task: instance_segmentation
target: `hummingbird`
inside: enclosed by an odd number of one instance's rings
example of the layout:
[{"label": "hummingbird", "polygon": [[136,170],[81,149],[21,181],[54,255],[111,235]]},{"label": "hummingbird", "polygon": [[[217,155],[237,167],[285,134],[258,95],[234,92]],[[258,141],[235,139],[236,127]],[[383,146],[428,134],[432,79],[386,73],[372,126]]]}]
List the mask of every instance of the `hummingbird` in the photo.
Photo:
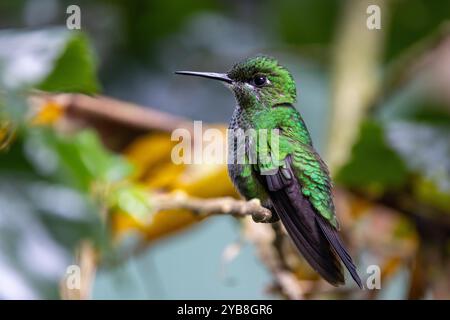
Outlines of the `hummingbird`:
[{"label": "hummingbird", "polygon": [[[309,132],[301,115],[294,105],[297,99],[296,85],[291,73],[274,58],[263,55],[259,55],[247,59],[234,65],[227,73],[184,71],[174,72],[177,74],[202,77],[221,81],[233,92],[237,102],[228,129],[234,132],[238,130],[267,130],[275,135],[277,139],[261,139],[256,143],[251,139],[245,140],[243,147],[247,153],[256,155],[257,161],[228,161],[228,173],[238,192],[246,199],[259,199],[262,206],[270,210],[273,217],[270,222],[281,221],[295,246],[312,268],[331,284],[337,286],[345,283],[343,263],[358,286],[362,289],[362,283],[352,259],[339,235],[339,225],[335,212],[332,193],[332,182],[326,165],[314,147]],[[237,159],[236,155],[240,150],[240,146],[228,140],[229,159]],[[265,157],[257,157],[263,153],[268,155]]]}]

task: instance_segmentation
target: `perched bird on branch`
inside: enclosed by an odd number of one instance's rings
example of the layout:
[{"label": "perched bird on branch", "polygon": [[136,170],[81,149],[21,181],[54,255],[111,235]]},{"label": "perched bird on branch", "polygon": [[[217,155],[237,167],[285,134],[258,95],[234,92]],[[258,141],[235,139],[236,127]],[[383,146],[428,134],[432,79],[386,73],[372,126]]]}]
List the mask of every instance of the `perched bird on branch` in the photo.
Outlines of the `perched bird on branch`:
[{"label": "perched bird on branch", "polygon": [[336,286],[345,282],[341,261],[348,270],[358,286],[363,287],[354,264],[338,234],[339,227],[332,198],[332,185],[327,167],[314,148],[307,128],[300,114],[294,106],[296,99],[296,84],[290,72],[271,57],[263,56],[255,56],[237,64],[227,73],[180,71],[175,73],[219,80],[225,83],[234,93],[237,103],[229,127],[231,131],[229,138],[229,174],[238,191],[247,199],[259,198],[263,206],[271,210],[275,221],[280,219],[299,251],[314,269],[329,283]]}]

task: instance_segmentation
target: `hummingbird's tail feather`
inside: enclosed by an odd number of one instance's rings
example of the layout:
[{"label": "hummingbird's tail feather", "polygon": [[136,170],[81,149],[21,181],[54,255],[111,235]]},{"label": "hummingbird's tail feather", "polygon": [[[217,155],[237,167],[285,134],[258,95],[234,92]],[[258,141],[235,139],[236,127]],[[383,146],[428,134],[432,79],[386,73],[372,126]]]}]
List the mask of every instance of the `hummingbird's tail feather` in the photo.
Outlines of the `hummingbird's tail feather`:
[{"label": "hummingbird's tail feather", "polygon": [[346,250],[344,245],[336,230],[326,221],[321,217],[317,217],[316,220],[318,224],[328,241],[334,249],[348,270],[350,274],[354,280],[361,289],[363,288],[361,280],[357,272],[356,267],[353,262],[352,259]]},{"label": "hummingbird's tail feather", "polygon": [[[292,203],[292,193],[285,189],[271,193],[271,198],[274,208],[294,243],[297,248],[310,265],[327,281],[331,284],[335,286],[343,284],[345,280],[341,264],[332,250],[327,240],[323,235],[321,231],[315,223],[315,213],[310,205],[304,203],[299,199]],[[314,222],[311,225],[310,221]]]},{"label": "hummingbird's tail feather", "polygon": [[[342,266],[320,228],[315,221],[317,215],[308,199],[302,193],[299,184],[295,178],[290,168],[281,168],[277,173],[270,175],[263,175],[259,176],[261,181],[268,191],[273,207],[277,213],[291,238],[297,248],[311,266],[326,280],[330,283],[336,286],[345,282]],[[288,170],[291,172],[283,172],[283,170]]]},{"label": "hummingbird's tail feather", "polygon": [[302,193],[300,184],[296,178],[290,166],[290,162],[286,161],[288,167],[279,169],[277,173],[270,175],[261,175],[258,177],[267,190],[272,203],[273,208],[278,215],[297,248],[312,267],[326,280],[331,284],[336,286],[345,283],[344,273],[341,262],[342,261],[359,287],[363,287],[361,281],[356,271],[356,267],[338,235],[336,229],[319,214],[316,211],[307,197]]}]

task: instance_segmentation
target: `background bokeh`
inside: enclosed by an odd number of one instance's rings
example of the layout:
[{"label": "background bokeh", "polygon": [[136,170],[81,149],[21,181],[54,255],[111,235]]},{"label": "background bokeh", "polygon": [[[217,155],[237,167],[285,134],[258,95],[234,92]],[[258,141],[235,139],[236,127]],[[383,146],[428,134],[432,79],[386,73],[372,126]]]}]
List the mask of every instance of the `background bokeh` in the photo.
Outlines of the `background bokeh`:
[{"label": "background bokeh", "polygon": [[[60,286],[68,265],[87,259],[87,269],[96,271],[89,284],[90,298],[137,299],[261,299],[287,297],[275,286],[269,286],[275,275],[261,260],[247,224],[226,216],[215,216],[202,220],[173,215],[175,228],[166,220],[167,234],[139,217],[156,214],[149,204],[140,202],[143,192],[180,189],[199,197],[236,196],[219,168],[210,179],[186,183],[164,159],[170,155],[170,136],[158,136],[160,130],[135,130],[130,124],[118,125],[104,120],[105,126],[79,115],[74,118],[59,107],[65,102],[37,97],[42,92],[76,92],[102,95],[159,110],[178,117],[222,125],[228,122],[235,102],[231,94],[217,83],[174,76],[174,70],[226,71],[238,60],[259,53],[273,55],[294,74],[299,97],[297,105],[307,124],[316,147],[329,164],[336,184],[338,213],[344,227],[343,231],[364,279],[368,264],[378,264],[382,270],[382,289],[359,294],[352,284],[337,290],[320,282],[298,261],[288,267],[298,277],[306,298],[450,298],[450,92],[450,2],[444,0],[338,1],[329,0],[229,1],[220,0],[124,1],[2,1],[0,5],[0,298],[15,299],[67,298]],[[378,4],[381,9],[381,30],[366,30],[367,5]],[[76,3],[81,9],[81,31],[66,29],[67,7]],[[208,183],[224,186],[209,191]]]}]

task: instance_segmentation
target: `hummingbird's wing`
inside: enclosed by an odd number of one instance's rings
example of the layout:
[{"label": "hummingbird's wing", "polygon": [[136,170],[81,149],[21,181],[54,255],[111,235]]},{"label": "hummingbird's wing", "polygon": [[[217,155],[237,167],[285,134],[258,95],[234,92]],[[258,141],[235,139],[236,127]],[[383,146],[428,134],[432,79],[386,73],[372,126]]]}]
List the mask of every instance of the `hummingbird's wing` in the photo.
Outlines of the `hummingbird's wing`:
[{"label": "hummingbird's wing", "polygon": [[325,279],[333,285],[343,284],[345,280],[340,260],[342,261],[359,287],[363,287],[352,260],[337,232],[337,223],[331,197],[331,185],[326,168],[320,158],[309,145],[302,145],[301,148],[296,148],[292,154],[288,155],[274,174],[264,174],[263,170],[259,172],[259,179],[266,189],[276,212],[298,249],[313,268]]}]

